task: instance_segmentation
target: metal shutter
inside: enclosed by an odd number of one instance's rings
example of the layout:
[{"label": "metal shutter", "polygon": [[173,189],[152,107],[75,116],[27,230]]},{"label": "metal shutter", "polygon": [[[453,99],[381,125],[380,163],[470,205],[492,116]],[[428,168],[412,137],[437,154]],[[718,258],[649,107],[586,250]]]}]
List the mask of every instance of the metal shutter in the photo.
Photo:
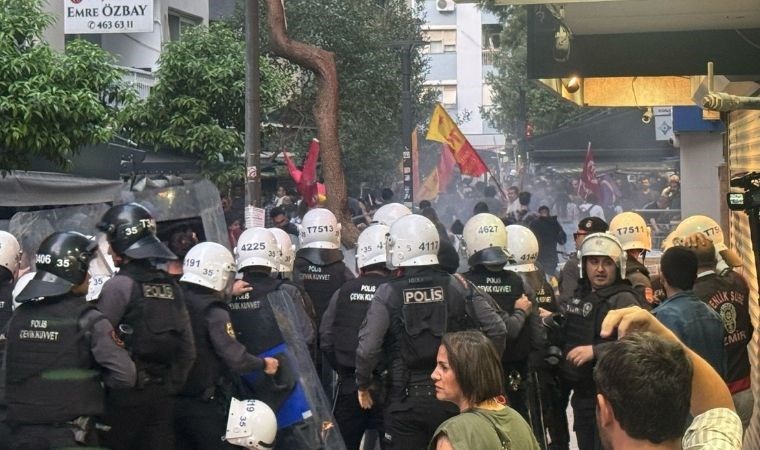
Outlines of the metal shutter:
[{"label": "metal shutter", "polygon": [[[760,111],[743,110],[730,113],[728,124],[728,160],[729,179],[736,174],[747,171],[760,171]],[[729,212],[730,222],[730,247],[734,249],[741,255],[743,262],[743,274],[747,280],[750,287],[750,310],[753,324],[756,330],[760,324],[758,317],[760,310],[758,303],[758,284],[749,226],[748,217],[744,212]],[[754,332],[749,353],[752,366],[752,386],[756,400],[753,418],[749,428],[745,434],[744,449],[760,449],[760,415],[757,402],[760,397],[760,376],[758,352],[759,347],[758,332]]]}]

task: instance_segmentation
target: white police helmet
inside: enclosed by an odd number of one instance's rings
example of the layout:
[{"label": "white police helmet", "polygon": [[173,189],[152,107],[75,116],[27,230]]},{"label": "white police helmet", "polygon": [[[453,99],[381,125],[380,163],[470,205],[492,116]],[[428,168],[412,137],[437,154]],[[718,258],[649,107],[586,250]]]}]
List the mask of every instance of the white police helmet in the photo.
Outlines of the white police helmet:
[{"label": "white police helmet", "polygon": [[237,263],[238,270],[252,266],[262,266],[271,268],[278,271],[280,267],[279,258],[280,249],[276,238],[270,229],[259,227],[254,227],[246,230],[240,235],[236,249]]},{"label": "white police helmet", "polygon": [[624,250],[639,249],[650,251],[652,246],[651,239],[651,229],[647,226],[643,217],[634,212],[623,212],[615,216],[609,223],[609,232],[617,237],[621,245]]},{"label": "white police helmet", "polygon": [[465,225],[463,231],[463,239],[465,243],[466,254],[470,266],[474,266],[479,264],[486,265],[495,265],[504,266],[508,261],[507,250],[508,246],[507,229],[500,218],[490,213],[480,213],[469,219]]},{"label": "white police helmet", "polygon": [[194,284],[208,288],[218,292],[223,292],[228,287],[236,272],[234,257],[228,249],[218,243],[210,242],[203,242],[195,245],[188,251],[184,259],[183,268],[183,274],[180,281]]},{"label": "white police helmet", "polygon": [[292,242],[289,234],[280,228],[274,227],[268,229],[274,236],[280,249],[279,260],[279,272],[292,272],[295,255],[295,246]]},{"label": "white police helmet", "polygon": [[513,259],[503,268],[517,272],[532,272],[538,270],[534,263],[537,261],[539,248],[537,239],[534,233],[528,228],[522,225],[515,224],[506,226],[508,241],[507,249]]},{"label": "white police helmet", "polygon": [[340,235],[341,227],[333,213],[327,209],[323,208],[316,208],[308,211],[303,218],[302,223],[298,226],[299,230],[301,248],[338,249],[340,246]]},{"label": "white police helmet", "polygon": [[267,404],[258,400],[239,400],[232,398],[230,404],[226,431],[224,440],[233,445],[240,446],[248,449],[267,450],[274,448],[274,442],[277,431],[277,423],[275,414]]},{"label": "white police helmet", "polygon": [[714,245],[719,266],[724,263],[732,267],[740,266],[742,261],[738,254],[733,250],[728,248],[725,243],[724,235],[721,226],[713,219],[704,215],[693,215],[683,220],[676,228],[674,234],[674,238],[684,238],[697,232],[703,233],[706,237],[712,241]]},{"label": "white police helmet", "polygon": [[386,250],[385,246],[390,227],[379,223],[373,224],[361,232],[358,238],[356,251],[357,267],[362,268],[371,265],[386,262]]},{"label": "white police helmet", "polygon": [[0,231],[0,267],[4,267],[10,271],[13,276],[15,276],[19,266],[19,262],[21,254],[21,248],[16,238],[11,234],[5,231]]},{"label": "white police helmet", "polygon": [[440,243],[438,231],[432,221],[421,215],[411,214],[400,218],[394,222],[390,229],[386,246],[388,254],[386,261],[392,267],[423,266],[439,264],[437,253],[438,254]]},{"label": "white police helmet", "polygon": [[35,276],[35,272],[29,272],[19,277],[12,291],[12,309],[15,310],[21,303],[16,300],[17,297],[21,292]]},{"label": "white police helmet", "polygon": [[395,221],[402,217],[412,214],[410,209],[402,204],[398,203],[390,203],[382,206],[375,211],[372,222],[382,224],[390,227]]},{"label": "white police helmet", "polygon": [[606,256],[612,259],[620,270],[621,278],[625,278],[627,256],[620,243],[614,235],[608,232],[594,233],[587,235],[581,244],[579,252],[580,266],[580,277],[583,278],[584,274],[584,258],[588,256]]}]

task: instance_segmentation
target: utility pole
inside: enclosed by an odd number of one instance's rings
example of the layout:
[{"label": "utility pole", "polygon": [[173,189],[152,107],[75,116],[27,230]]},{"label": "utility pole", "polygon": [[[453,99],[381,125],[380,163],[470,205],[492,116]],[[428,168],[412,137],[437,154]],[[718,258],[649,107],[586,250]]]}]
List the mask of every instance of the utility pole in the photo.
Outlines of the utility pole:
[{"label": "utility pole", "polygon": [[247,0],[245,13],[246,67],[245,112],[245,154],[246,206],[262,206],[261,198],[260,141],[260,85],[259,62],[260,55],[258,9],[258,0]]},{"label": "utility pole", "polygon": [[412,104],[411,81],[411,73],[412,51],[415,47],[428,44],[424,41],[408,40],[391,41],[390,46],[401,50],[401,73],[402,79],[401,102],[401,125],[402,143],[404,148],[402,163],[404,192],[402,200],[403,204],[411,209],[413,205],[413,171],[418,168],[413,167],[412,150],[412,139],[413,123]]}]

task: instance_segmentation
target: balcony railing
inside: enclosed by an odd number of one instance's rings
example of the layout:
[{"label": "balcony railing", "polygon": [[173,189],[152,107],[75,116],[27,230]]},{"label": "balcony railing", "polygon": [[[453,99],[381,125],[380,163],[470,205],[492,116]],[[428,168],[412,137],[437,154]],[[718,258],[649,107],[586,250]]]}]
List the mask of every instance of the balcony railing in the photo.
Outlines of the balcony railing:
[{"label": "balcony railing", "polygon": [[485,66],[493,66],[495,61],[496,55],[498,51],[499,50],[493,49],[483,49],[482,52],[482,65]]},{"label": "balcony railing", "polygon": [[155,75],[151,72],[139,69],[121,66],[119,67],[125,71],[123,78],[128,85],[134,88],[140,98],[143,99],[147,98],[151,89],[156,83]]}]

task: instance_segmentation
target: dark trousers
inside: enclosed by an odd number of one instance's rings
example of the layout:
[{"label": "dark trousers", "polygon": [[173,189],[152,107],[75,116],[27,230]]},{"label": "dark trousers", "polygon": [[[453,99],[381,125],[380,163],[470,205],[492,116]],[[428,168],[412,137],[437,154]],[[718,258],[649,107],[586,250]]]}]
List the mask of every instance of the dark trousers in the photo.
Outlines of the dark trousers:
[{"label": "dark trousers", "polygon": [[567,416],[567,409],[569,402],[570,389],[564,386],[558,374],[550,370],[543,370],[539,372],[539,382],[541,391],[544,425],[548,431],[551,441],[550,450],[568,450],[570,439]]},{"label": "dark trousers", "polygon": [[528,386],[530,382],[528,378],[527,361],[517,362],[503,362],[503,366],[506,384],[505,389],[509,405],[514,409],[529,423],[531,422],[528,410]]},{"label": "dark trousers", "polygon": [[111,390],[107,395],[105,422],[111,430],[104,434],[104,442],[106,446],[114,450],[162,450],[174,448],[174,431],[173,424],[174,400],[164,385],[150,385],[141,389]]},{"label": "dark trousers", "polygon": [[574,424],[574,429],[578,443],[579,450],[601,450],[601,445],[596,424],[596,418],[595,414],[596,408],[596,396],[594,391],[590,391],[586,388],[574,390],[571,400],[571,404],[573,408]]},{"label": "dark trousers", "polygon": [[227,421],[226,412],[221,405],[214,400],[203,400],[195,398],[180,397],[175,400],[174,419],[174,425],[177,450],[213,450],[217,449],[232,450],[238,448],[225,442],[221,439],[225,435]]},{"label": "dark trousers", "polygon": [[431,385],[431,395],[412,395],[405,398],[391,399],[385,410],[384,418],[385,438],[385,448],[396,450],[418,450],[426,448],[438,426],[449,418],[455,416],[459,411],[453,403],[438,401],[435,396],[434,390]]},{"label": "dark trousers", "polygon": [[362,438],[366,430],[371,429],[377,430],[379,435],[382,436],[383,422],[383,414],[381,405],[378,399],[374,399],[377,403],[369,410],[362,409],[359,404],[356,390],[344,393],[340,393],[337,397],[333,414],[337,423],[346,446],[347,450],[359,450]]},{"label": "dark trousers", "polygon": [[97,442],[93,433],[85,443],[78,442],[75,438],[75,431],[73,427],[66,425],[17,425],[12,427],[12,434],[9,442],[7,448],[11,450],[45,450],[63,448],[70,448],[90,446],[96,446]]}]

